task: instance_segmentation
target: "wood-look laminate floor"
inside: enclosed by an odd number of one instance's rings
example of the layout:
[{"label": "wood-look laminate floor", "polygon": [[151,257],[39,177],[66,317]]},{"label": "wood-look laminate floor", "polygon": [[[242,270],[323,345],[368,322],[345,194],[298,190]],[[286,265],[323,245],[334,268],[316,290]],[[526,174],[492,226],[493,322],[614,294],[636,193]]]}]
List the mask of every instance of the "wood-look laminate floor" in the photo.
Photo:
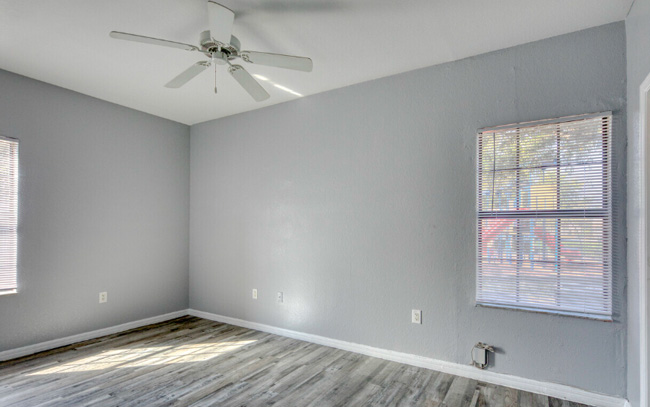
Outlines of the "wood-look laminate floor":
[{"label": "wood-look laminate floor", "polygon": [[221,323],[193,317],[185,317],[88,341],[14,360],[0,363],[0,406],[312,406],[546,406],[580,406],[577,404],[424,369]]}]

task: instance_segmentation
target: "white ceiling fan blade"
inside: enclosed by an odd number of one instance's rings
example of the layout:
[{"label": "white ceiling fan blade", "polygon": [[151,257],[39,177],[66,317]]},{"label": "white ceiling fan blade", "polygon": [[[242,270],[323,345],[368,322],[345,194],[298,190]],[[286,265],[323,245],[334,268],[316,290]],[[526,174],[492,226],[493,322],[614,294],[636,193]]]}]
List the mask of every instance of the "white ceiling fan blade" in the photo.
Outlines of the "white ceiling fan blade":
[{"label": "white ceiling fan blade", "polygon": [[240,65],[232,65],[229,70],[231,74],[237,81],[253,98],[255,100],[259,102],[268,99],[270,96],[262,86]]},{"label": "white ceiling fan blade", "polygon": [[242,51],[240,55],[244,61],[255,64],[263,65],[296,70],[307,72],[312,72],[313,64],[311,58],[286,55],[251,51]]},{"label": "white ceiling fan blade", "polygon": [[173,79],[164,86],[170,88],[178,88],[182,86],[202,72],[210,66],[210,63],[205,61],[201,61],[191,66]]},{"label": "white ceiling fan blade", "polygon": [[138,35],[121,32],[113,31],[109,34],[112,38],[130,41],[150,44],[169,47],[191,51],[198,51],[199,49],[192,45],[171,41],[149,37]]},{"label": "white ceiling fan blade", "polygon": [[208,1],[208,12],[210,28],[210,34],[213,39],[224,44],[229,44],[231,39],[231,34],[235,16],[233,11],[220,4],[212,1]]}]

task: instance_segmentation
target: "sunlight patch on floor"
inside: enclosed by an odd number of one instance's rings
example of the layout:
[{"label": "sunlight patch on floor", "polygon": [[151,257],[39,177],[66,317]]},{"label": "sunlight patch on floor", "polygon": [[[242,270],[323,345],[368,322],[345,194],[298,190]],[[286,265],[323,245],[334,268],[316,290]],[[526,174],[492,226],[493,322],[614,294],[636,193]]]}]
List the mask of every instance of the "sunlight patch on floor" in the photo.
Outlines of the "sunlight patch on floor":
[{"label": "sunlight patch on floor", "polygon": [[188,344],[176,346],[167,346],[117,349],[106,351],[74,361],[69,362],[28,374],[29,376],[36,375],[71,373],[119,368],[132,368],[161,365],[184,363],[203,362],[218,356],[235,350],[255,342],[257,340],[243,340],[224,342]]}]

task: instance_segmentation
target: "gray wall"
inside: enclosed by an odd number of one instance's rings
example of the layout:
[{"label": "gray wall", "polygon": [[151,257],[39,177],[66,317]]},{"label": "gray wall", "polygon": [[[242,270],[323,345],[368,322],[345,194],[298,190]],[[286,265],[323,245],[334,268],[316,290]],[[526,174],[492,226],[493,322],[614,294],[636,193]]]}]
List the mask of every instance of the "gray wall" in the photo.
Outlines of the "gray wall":
[{"label": "gray wall", "polygon": [[[0,70],[0,134],[20,139],[19,266],[19,294],[0,296],[0,351],[188,308],[189,163],[189,127],[102,101]],[[108,291],[108,303],[98,304],[99,291]]]},{"label": "gray wall", "polygon": [[[616,195],[625,202],[625,28],[622,22],[344,88],[259,110],[191,126],[190,302],[191,308],[333,338],[466,364],[473,344],[480,340],[500,347],[493,370],[534,379],[561,383],[613,395],[626,395],[625,312],[613,323],[534,313],[475,307],[475,130],[487,126],[606,110],[615,111]],[[620,299],[624,282],[624,208],[617,208],[618,257],[622,259],[617,275]],[[410,324],[410,309],[423,309],[423,325]],[[275,292],[284,291],[284,304],[275,303]],[[259,300],[251,300],[251,288],[259,289]]]},{"label": "gray wall", "polygon": [[[650,0],[636,0],[631,9],[626,22],[627,44],[628,133],[629,137],[628,152],[628,171],[629,175],[628,184],[628,207],[629,219],[628,240],[629,244],[628,259],[628,277],[629,281],[628,296],[629,321],[628,328],[628,397],[634,406],[639,405],[640,378],[639,373],[639,313],[640,301],[638,289],[639,269],[645,265],[639,264],[638,252],[639,242],[638,219],[641,214],[640,199],[641,195],[640,172],[644,170],[644,164],[641,160],[639,141],[641,136],[639,131],[640,109],[639,90],[642,83],[650,72]],[[646,180],[650,182],[650,174],[646,174]],[[650,189],[650,184],[645,186]]]}]

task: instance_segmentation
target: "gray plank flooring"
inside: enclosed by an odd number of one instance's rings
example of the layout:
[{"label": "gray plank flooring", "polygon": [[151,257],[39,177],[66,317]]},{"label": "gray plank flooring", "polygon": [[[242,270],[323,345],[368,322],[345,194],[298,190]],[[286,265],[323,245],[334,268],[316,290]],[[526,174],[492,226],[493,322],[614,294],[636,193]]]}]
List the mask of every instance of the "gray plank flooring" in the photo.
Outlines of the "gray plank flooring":
[{"label": "gray plank flooring", "polygon": [[440,407],[468,406],[577,407],[582,405],[402,364],[257,331],[193,317],[184,317],[91,340],[9,361],[0,363],[0,405],[4,407],[17,406],[222,406],[226,407],[257,406],[417,406]]}]

